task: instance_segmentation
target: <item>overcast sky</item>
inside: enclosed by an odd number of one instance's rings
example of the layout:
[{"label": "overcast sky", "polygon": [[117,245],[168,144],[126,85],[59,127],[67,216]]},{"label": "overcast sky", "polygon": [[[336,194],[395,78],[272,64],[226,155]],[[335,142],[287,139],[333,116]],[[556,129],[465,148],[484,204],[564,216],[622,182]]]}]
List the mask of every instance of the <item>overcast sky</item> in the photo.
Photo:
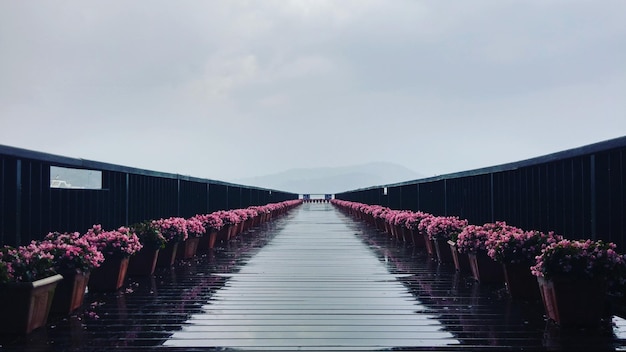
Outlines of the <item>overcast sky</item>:
[{"label": "overcast sky", "polygon": [[480,168],[529,158],[626,135],[626,1],[512,1],[324,0],[200,1],[34,1],[0,0],[0,144],[57,154],[148,169],[221,180],[264,175],[293,168],[352,165],[376,161],[394,162],[428,176]]}]

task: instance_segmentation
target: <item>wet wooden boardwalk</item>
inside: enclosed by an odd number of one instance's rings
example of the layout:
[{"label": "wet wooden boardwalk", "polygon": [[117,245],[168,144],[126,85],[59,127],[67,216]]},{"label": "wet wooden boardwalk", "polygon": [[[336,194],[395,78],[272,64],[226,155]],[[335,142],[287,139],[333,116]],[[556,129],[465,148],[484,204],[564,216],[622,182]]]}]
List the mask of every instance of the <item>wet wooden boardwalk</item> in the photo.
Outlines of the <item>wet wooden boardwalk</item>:
[{"label": "wet wooden boardwalk", "polygon": [[12,351],[209,350],[500,350],[618,350],[626,348],[626,325],[623,319],[614,316],[612,323],[598,330],[562,330],[545,321],[540,302],[517,302],[510,299],[502,287],[481,285],[456,273],[452,265],[438,265],[423,252],[401,244],[365,224],[354,220],[327,203],[306,203],[274,221],[241,236],[235,241],[190,260],[180,261],[171,269],[159,269],[153,278],[128,278],[125,287],[119,293],[88,293],[84,308],[69,317],[52,318],[48,325],[25,337],[0,336],[0,351]]}]

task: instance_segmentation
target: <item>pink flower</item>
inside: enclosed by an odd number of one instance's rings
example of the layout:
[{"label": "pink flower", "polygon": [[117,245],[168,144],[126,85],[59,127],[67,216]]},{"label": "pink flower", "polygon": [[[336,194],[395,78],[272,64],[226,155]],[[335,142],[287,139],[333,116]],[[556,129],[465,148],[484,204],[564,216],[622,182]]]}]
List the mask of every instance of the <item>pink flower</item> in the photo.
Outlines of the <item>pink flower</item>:
[{"label": "pink flower", "polygon": [[187,226],[187,222],[185,218],[179,217],[172,217],[168,218],[164,218],[156,220],[153,220],[153,225],[159,229],[162,234],[168,242],[174,242],[183,241],[187,239],[188,235]]},{"label": "pink flower", "polygon": [[42,243],[45,248],[54,258],[54,264],[57,271],[66,270],[78,270],[87,272],[99,267],[104,260],[104,255],[94,244],[90,242],[87,236],[84,236],[77,232],[69,233],[64,233],[52,232],[47,235]]},{"label": "pink flower", "polygon": [[13,282],[30,282],[56,274],[53,263],[54,258],[52,254],[45,249],[47,245],[42,245],[41,242],[33,241],[25,246],[13,247],[5,245],[0,250],[0,283]]},{"label": "pink flower", "polygon": [[428,235],[429,239],[441,239],[443,240],[456,239],[462,230],[468,225],[468,221],[454,216],[445,217],[441,216],[434,216],[428,218],[423,227]]},{"label": "pink flower", "polygon": [[569,277],[587,279],[597,278],[606,279],[615,279],[616,273],[622,273],[624,270],[624,261],[623,256],[618,254],[615,250],[616,246],[614,243],[607,243],[600,240],[596,241],[588,240],[574,240],[560,239],[562,240],[552,242],[542,250],[540,255],[536,256],[536,263],[530,268],[533,275],[550,279],[556,277],[565,278]]},{"label": "pink flower", "polygon": [[129,228],[121,226],[117,230],[107,231],[103,231],[101,225],[93,225],[93,227],[84,235],[88,241],[104,254],[105,257],[112,256],[122,256],[126,257],[132,255],[137,252],[143,247],[138,237],[135,233],[131,232]]},{"label": "pink flower", "polygon": [[545,233],[538,231],[524,231],[516,227],[510,226],[503,222],[498,222],[489,228],[490,235],[486,243],[488,254],[494,260],[505,263],[524,263],[530,265],[534,264],[535,257],[540,254],[541,250],[553,242],[561,240],[563,236],[555,235],[553,232]]},{"label": "pink flower", "polygon": [[405,223],[406,227],[411,230],[418,230],[419,232],[419,226],[422,220],[428,218],[432,216],[432,214],[427,213],[419,211],[415,212],[410,212],[405,221]]},{"label": "pink flower", "polygon": [[186,220],[186,228],[189,236],[194,237],[201,237],[206,231],[203,220],[203,216],[201,215],[197,215],[195,216],[190,218]]}]

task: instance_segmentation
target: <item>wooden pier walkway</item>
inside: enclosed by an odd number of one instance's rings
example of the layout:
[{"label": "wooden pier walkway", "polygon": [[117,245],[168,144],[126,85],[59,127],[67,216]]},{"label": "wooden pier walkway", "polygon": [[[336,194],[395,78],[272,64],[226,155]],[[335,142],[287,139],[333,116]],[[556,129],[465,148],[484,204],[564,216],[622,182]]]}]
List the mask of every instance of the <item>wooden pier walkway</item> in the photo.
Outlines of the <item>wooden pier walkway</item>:
[{"label": "wooden pier walkway", "polygon": [[328,203],[305,203],[272,222],[243,234],[235,241],[190,260],[180,260],[172,269],[159,269],[153,278],[128,278],[125,287],[117,293],[87,293],[85,307],[70,317],[53,318],[48,325],[24,337],[0,336],[0,351],[73,351],[148,350],[213,351],[246,350],[590,350],[618,350],[626,348],[626,321],[617,317],[600,330],[564,330],[545,321],[541,302],[518,302],[510,299],[503,288],[478,284],[454,271],[453,265],[438,265],[423,252],[404,245],[368,226],[345,215]]}]

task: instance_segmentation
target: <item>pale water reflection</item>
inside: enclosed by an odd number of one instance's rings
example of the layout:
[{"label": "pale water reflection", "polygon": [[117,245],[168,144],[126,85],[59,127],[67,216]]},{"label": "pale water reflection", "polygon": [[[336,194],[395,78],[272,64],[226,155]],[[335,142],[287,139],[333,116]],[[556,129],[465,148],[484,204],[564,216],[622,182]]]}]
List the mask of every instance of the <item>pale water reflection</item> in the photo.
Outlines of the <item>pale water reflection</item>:
[{"label": "pale water reflection", "polygon": [[457,345],[459,341],[432,315],[421,313],[427,310],[385,266],[337,215],[330,206],[304,205],[270,243],[262,249],[236,274],[229,274],[225,286],[215,293],[203,308],[204,312],[193,316],[165,342],[165,346],[192,347],[217,347],[235,349],[360,349],[381,349],[405,347]]}]

